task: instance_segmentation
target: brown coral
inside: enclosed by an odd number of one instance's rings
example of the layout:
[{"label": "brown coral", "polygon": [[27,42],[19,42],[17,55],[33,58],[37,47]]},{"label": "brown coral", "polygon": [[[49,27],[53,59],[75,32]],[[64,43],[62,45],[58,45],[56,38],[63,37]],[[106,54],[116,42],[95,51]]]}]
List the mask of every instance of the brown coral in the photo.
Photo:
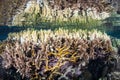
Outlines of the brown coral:
[{"label": "brown coral", "polygon": [[[15,67],[20,74],[24,77],[27,77],[33,79],[35,78],[52,80],[53,79],[58,79],[60,80],[64,78],[67,79],[72,79],[81,75],[82,72],[86,66],[89,62],[89,60],[93,60],[99,58],[103,58],[112,54],[112,48],[109,37],[106,36],[106,35],[99,32],[93,31],[93,33],[86,34],[86,32],[82,31],[76,31],[78,32],[73,31],[72,34],[66,31],[67,32],[60,30],[54,32],[50,31],[43,32],[45,31],[38,32],[34,31],[33,30],[32,35],[30,31],[28,31],[29,35],[27,33],[25,37],[20,34],[24,41],[21,42],[19,38],[20,37],[16,37],[16,40],[11,40],[11,41],[7,43],[6,47],[2,55],[3,59],[4,59],[3,64],[4,67],[6,68],[10,68],[11,66]],[[36,34],[40,34],[39,39],[38,38]],[[91,35],[90,39],[87,38]],[[84,34],[84,36],[81,36],[81,34]],[[55,33],[57,35],[52,35]],[[78,34],[76,37],[75,34]],[[36,37],[36,39],[33,38]],[[26,36],[28,35],[29,37]]]}]

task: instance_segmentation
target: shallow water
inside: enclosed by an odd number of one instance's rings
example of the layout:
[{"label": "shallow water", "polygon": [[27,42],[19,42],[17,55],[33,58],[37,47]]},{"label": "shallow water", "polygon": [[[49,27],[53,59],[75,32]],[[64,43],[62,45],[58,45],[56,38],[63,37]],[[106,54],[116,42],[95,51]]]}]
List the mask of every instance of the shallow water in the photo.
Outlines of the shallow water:
[{"label": "shallow water", "polygon": [[[27,30],[29,27],[24,28],[26,27],[18,27],[14,26],[10,27],[6,26],[0,26],[0,41],[2,41],[6,39],[7,39],[9,33],[13,33],[18,32],[25,30]],[[113,27],[111,31],[109,27],[108,26],[107,30],[102,30],[104,29],[101,30],[100,28],[101,31],[105,31],[108,35],[115,38],[120,39],[120,28],[119,30],[120,26],[116,26],[118,27]],[[40,30],[40,29],[44,29],[42,28],[34,28]],[[48,30],[46,27],[45,30]]]},{"label": "shallow water", "polygon": [[8,37],[8,33],[0,33],[0,39],[1,41],[6,39]]},{"label": "shallow water", "polygon": [[[115,38],[120,39],[120,30],[115,30],[117,31],[111,31],[107,32],[108,35]],[[6,39],[7,39],[9,33],[15,33],[13,32],[3,32],[5,33],[0,33],[0,41],[2,41]]]},{"label": "shallow water", "polygon": [[120,39],[120,30],[116,30],[108,32],[107,33],[107,34],[115,38]]}]

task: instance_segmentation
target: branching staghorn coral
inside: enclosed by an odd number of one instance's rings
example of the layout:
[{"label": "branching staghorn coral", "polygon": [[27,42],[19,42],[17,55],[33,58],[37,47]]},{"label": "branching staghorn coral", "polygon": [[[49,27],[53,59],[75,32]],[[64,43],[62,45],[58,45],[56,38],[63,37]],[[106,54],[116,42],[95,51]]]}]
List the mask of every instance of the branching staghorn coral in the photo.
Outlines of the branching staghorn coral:
[{"label": "branching staghorn coral", "polygon": [[63,79],[67,80],[71,80],[79,78],[84,71],[87,67],[87,65],[91,59],[92,60],[99,58],[106,58],[106,55],[109,59],[109,57],[113,52],[111,44],[110,39],[106,34],[102,34],[101,32],[97,31],[83,31],[81,30],[77,31],[75,30],[71,31],[59,29],[60,30],[53,31],[49,30],[47,31],[43,30],[39,31],[32,30],[24,31],[20,33],[15,34],[10,34],[9,37],[6,47],[2,55],[3,59],[4,59],[3,64],[3,66],[7,69],[8,69],[13,66],[22,76],[23,77],[27,77],[31,79],[32,80],[38,79],[43,80],[63,80]]},{"label": "branching staghorn coral", "polygon": [[107,40],[105,39],[109,40],[107,39],[111,40],[110,39],[107,35],[107,34],[101,32],[96,30],[89,31],[87,30],[77,30],[79,31],[75,30],[70,30],[72,31],[61,29],[60,27],[60,29],[53,31],[49,30],[45,31],[47,30],[41,30],[39,31],[35,30],[31,30],[23,31],[19,33],[17,33],[9,34],[8,40],[9,39],[23,40],[21,41],[25,40],[23,41],[31,41],[35,42],[35,43],[39,41],[44,42],[46,42],[47,41],[49,37],[53,37],[54,39],[63,38],[61,37],[65,38],[63,37],[67,38],[71,38],[69,39],[73,38],[88,39],[92,40],[96,38],[101,38]]}]

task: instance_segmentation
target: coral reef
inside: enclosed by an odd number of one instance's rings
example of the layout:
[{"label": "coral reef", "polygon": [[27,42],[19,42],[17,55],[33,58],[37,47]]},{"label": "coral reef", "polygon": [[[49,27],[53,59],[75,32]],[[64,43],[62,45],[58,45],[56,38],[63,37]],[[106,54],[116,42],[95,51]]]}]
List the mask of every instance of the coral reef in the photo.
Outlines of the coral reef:
[{"label": "coral reef", "polygon": [[[88,80],[97,80],[102,77],[104,77],[109,73],[111,72],[113,67],[111,68],[110,66],[115,64],[108,65],[111,60],[111,56],[114,52],[112,48],[111,42],[109,37],[107,35],[95,30],[90,32],[91,31],[83,31],[81,30],[77,31],[75,30],[71,31],[59,29],[60,30],[53,31],[49,30],[47,31],[43,30],[39,31],[32,30],[24,31],[20,33],[14,34],[10,34],[6,44],[6,46],[4,50],[2,55],[1,55],[3,59],[2,66],[3,64],[4,68],[9,69],[13,66],[16,70],[16,72],[19,72],[22,77],[26,77],[31,79],[32,80],[59,80],[75,80],[77,79],[86,80],[82,78],[84,77]],[[96,71],[100,69],[102,72],[100,73]],[[106,67],[105,67],[107,64],[107,70]],[[101,74],[105,73],[104,74],[104,75]],[[95,77],[93,76],[96,75]]]},{"label": "coral reef", "polygon": [[[60,0],[27,0],[27,1],[23,6],[21,11],[13,17],[12,25],[17,25],[17,26],[19,25],[20,26],[24,24],[25,23],[26,24],[34,23],[34,21],[32,20],[30,20],[31,14],[33,15],[31,16],[36,16],[37,14],[41,15],[36,18],[39,19],[42,17],[42,18],[47,20],[50,21],[54,21],[58,20],[67,21],[75,19],[75,20],[78,19],[80,20],[85,19],[85,20],[87,23],[90,19],[89,18],[101,20],[102,18],[102,20],[110,16],[110,12],[114,11],[113,10],[112,4],[114,1],[111,2],[107,1],[93,0],[95,1],[91,0],[87,1],[81,0],[74,0],[76,1],[68,0],[64,0],[66,1]],[[40,20],[37,22],[41,22],[44,20]],[[32,19],[35,19],[35,17],[32,17]],[[24,14],[29,14],[27,15]],[[115,2],[117,2],[116,0]],[[25,22],[23,23],[21,22]],[[117,3],[116,4],[117,6]],[[22,15],[24,16],[21,16]]]}]

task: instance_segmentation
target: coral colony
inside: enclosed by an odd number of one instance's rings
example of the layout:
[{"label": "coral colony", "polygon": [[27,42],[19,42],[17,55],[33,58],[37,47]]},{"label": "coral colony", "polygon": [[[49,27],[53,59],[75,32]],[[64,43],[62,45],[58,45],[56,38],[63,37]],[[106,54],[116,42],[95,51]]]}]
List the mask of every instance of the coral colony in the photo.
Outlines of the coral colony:
[{"label": "coral colony", "polygon": [[98,31],[97,30],[89,31],[77,30],[79,31],[73,30],[71,31],[60,29],[55,31],[47,30],[49,31],[43,30],[39,31],[31,30],[24,31],[20,33],[12,34],[9,35],[6,46],[2,55],[3,59],[3,66],[7,69],[11,68],[9,67],[14,67],[16,70],[17,73],[18,71],[23,78],[25,77],[29,78],[33,80],[74,80],[78,79],[78,78],[82,80],[82,77],[81,77],[88,68],[88,65],[91,60],[101,59],[105,62],[109,62],[108,61],[113,52],[110,39],[109,36]]},{"label": "coral colony", "polygon": [[120,80],[120,23],[120,14],[119,16],[120,10],[120,0],[0,0],[0,80]]}]

